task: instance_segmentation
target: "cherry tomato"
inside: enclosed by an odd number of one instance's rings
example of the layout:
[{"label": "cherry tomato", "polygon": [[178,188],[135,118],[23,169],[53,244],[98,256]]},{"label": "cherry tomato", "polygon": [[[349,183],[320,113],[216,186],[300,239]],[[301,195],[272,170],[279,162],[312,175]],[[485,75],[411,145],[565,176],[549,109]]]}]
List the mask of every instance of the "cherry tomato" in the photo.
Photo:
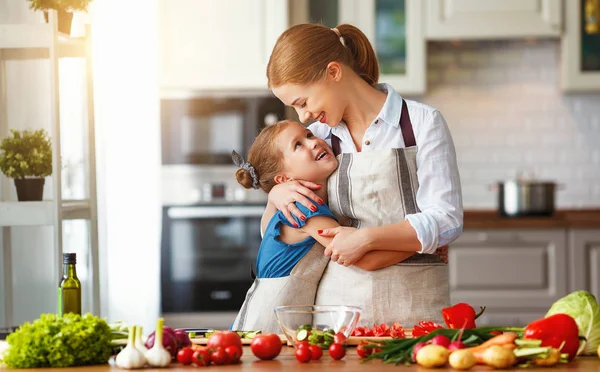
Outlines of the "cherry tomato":
[{"label": "cherry tomato", "polygon": [[310,344],[309,345],[308,341],[300,341],[296,343],[296,348],[298,349],[305,348],[309,348]]},{"label": "cherry tomato", "polygon": [[192,357],[192,361],[198,366],[206,366],[210,365],[211,361],[210,357],[210,353],[208,349],[204,347],[200,347],[195,350]]},{"label": "cherry tomato", "polygon": [[300,362],[303,363],[309,362],[312,358],[311,349],[307,347],[302,347],[304,348],[297,348],[295,352],[296,359]]},{"label": "cherry tomato", "polygon": [[253,354],[260,359],[265,360],[269,360],[273,359],[278,356],[281,351],[282,347],[281,339],[277,334],[271,333],[265,334],[259,334],[254,337],[251,343],[250,347]]},{"label": "cherry tomato", "polygon": [[220,331],[212,334],[209,338],[207,344],[207,348],[213,350],[219,348],[225,349],[228,346],[233,345],[239,348],[240,354],[240,358],[243,354],[243,351],[241,338],[236,332],[230,331]]},{"label": "cherry tomato", "polygon": [[241,355],[241,353],[236,345],[228,345],[224,350],[227,355],[228,359],[227,365],[228,364],[236,364],[240,361]]},{"label": "cherry tomato", "polygon": [[178,362],[184,365],[190,365],[193,361],[193,357],[194,351],[192,348],[188,347],[183,347],[185,348],[180,349],[177,354],[177,358]]},{"label": "cherry tomato", "polygon": [[335,360],[339,360],[342,359],[345,355],[345,350],[342,344],[338,343],[334,343],[329,346],[329,352],[330,356]]},{"label": "cherry tomato", "polygon": [[346,336],[341,332],[337,332],[334,336],[334,343],[336,343],[343,344],[346,340]]},{"label": "cherry tomato", "polygon": [[218,365],[222,365],[227,364],[228,360],[228,356],[224,349],[220,347],[219,347],[211,351],[210,357],[211,361],[215,364]]},{"label": "cherry tomato", "polygon": [[323,350],[317,345],[311,345],[309,346],[311,353],[311,359],[314,360],[318,360],[322,357],[323,353]]},{"label": "cherry tomato", "polygon": [[365,358],[370,355],[373,351],[373,349],[371,348],[365,348],[365,345],[368,345],[368,343],[363,341],[356,348],[358,356],[361,358]]}]

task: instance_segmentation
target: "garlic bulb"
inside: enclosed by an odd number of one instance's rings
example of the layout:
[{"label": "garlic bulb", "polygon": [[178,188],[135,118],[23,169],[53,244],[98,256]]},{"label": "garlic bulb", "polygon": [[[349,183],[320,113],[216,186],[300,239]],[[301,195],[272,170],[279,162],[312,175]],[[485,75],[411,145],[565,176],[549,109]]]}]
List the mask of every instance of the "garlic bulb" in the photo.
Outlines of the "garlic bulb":
[{"label": "garlic bulb", "polygon": [[170,353],[164,348],[163,343],[163,331],[164,319],[160,317],[157,322],[157,327],[155,333],[155,339],[153,347],[146,353],[146,357],[148,364],[154,367],[164,367],[168,366],[171,361],[172,357]]},{"label": "garlic bulb", "polygon": [[117,367],[125,369],[130,369],[141,368],[146,364],[146,359],[141,351],[138,350],[135,346],[135,341],[136,327],[131,325],[129,332],[128,342],[126,346],[117,356],[115,360]]},{"label": "garlic bulb", "polygon": [[135,346],[145,357],[148,350],[144,343],[142,339],[142,326],[138,326],[137,325],[136,330]]}]

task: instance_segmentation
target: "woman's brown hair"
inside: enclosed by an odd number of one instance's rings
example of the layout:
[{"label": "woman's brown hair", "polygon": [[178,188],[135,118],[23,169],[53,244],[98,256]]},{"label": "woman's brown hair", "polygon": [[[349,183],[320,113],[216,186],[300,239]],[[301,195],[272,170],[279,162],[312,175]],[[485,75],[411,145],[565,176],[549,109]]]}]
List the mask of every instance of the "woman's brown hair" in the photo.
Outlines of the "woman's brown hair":
[{"label": "woman's brown hair", "polygon": [[[293,122],[289,120],[283,120],[266,127],[260,132],[251,146],[248,153],[248,162],[254,167],[255,173],[258,179],[258,187],[267,193],[275,186],[274,177],[281,171],[282,165],[283,155],[277,147],[276,142],[277,137],[285,127]],[[253,182],[252,176],[248,170],[240,168],[236,172],[236,179],[242,186],[248,189],[252,188]]]},{"label": "woman's brown hair", "polygon": [[344,41],[345,47],[335,31],[323,25],[317,24],[301,24],[290,27],[278,39],[269,60],[267,67],[268,88],[277,87],[287,83],[300,84],[307,84],[312,83],[324,77],[326,73],[326,67],[331,62],[336,61],[349,67],[370,85],[377,84],[379,76],[379,68],[377,58],[372,46],[364,33],[354,26],[347,24],[343,24],[336,27]]}]

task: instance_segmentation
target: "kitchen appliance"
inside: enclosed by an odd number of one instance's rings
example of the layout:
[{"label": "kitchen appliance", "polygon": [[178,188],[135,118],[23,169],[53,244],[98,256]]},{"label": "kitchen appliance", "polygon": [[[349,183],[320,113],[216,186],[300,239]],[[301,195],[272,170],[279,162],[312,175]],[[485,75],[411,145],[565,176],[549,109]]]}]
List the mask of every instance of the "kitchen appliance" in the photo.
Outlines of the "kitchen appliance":
[{"label": "kitchen appliance", "polygon": [[533,180],[527,180],[517,179],[498,182],[496,185],[498,194],[498,212],[501,216],[508,217],[537,216],[552,216],[554,212],[556,183]]},{"label": "kitchen appliance", "polygon": [[202,166],[170,165],[162,167],[162,193],[163,215],[161,253],[161,304],[166,323],[173,327],[203,327],[215,329],[228,328],[232,323],[245,298],[247,291],[252,284],[251,269],[255,262],[261,241],[260,230],[261,217],[266,205],[267,195],[260,190],[244,189],[235,179],[236,166],[224,165]]},{"label": "kitchen appliance", "polygon": [[161,122],[162,162],[166,165],[188,164],[193,165],[212,165],[233,164],[230,153],[234,150],[241,154],[246,154],[259,131],[265,126],[283,119],[286,115],[285,105],[278,99],[272,96],[257,96],[245,97],[240,95],[233,97],[229,96],[221,97],[214,96],[199,98],[174,98],[161,100]]}]

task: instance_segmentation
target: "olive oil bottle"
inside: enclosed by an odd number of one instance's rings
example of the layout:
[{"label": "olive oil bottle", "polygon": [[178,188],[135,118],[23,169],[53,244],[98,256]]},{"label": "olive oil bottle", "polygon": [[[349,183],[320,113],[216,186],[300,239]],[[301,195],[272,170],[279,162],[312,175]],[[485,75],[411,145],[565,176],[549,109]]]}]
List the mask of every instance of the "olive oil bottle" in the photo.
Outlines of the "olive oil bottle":
[{"label": "olive oil bottle", "polygon": [[81,314],[81,284],[76,273],[76,253],[63,253],[63,274],[59,285],[58,308],[58,315],[61,316],[64,314],[69,313]]}]

